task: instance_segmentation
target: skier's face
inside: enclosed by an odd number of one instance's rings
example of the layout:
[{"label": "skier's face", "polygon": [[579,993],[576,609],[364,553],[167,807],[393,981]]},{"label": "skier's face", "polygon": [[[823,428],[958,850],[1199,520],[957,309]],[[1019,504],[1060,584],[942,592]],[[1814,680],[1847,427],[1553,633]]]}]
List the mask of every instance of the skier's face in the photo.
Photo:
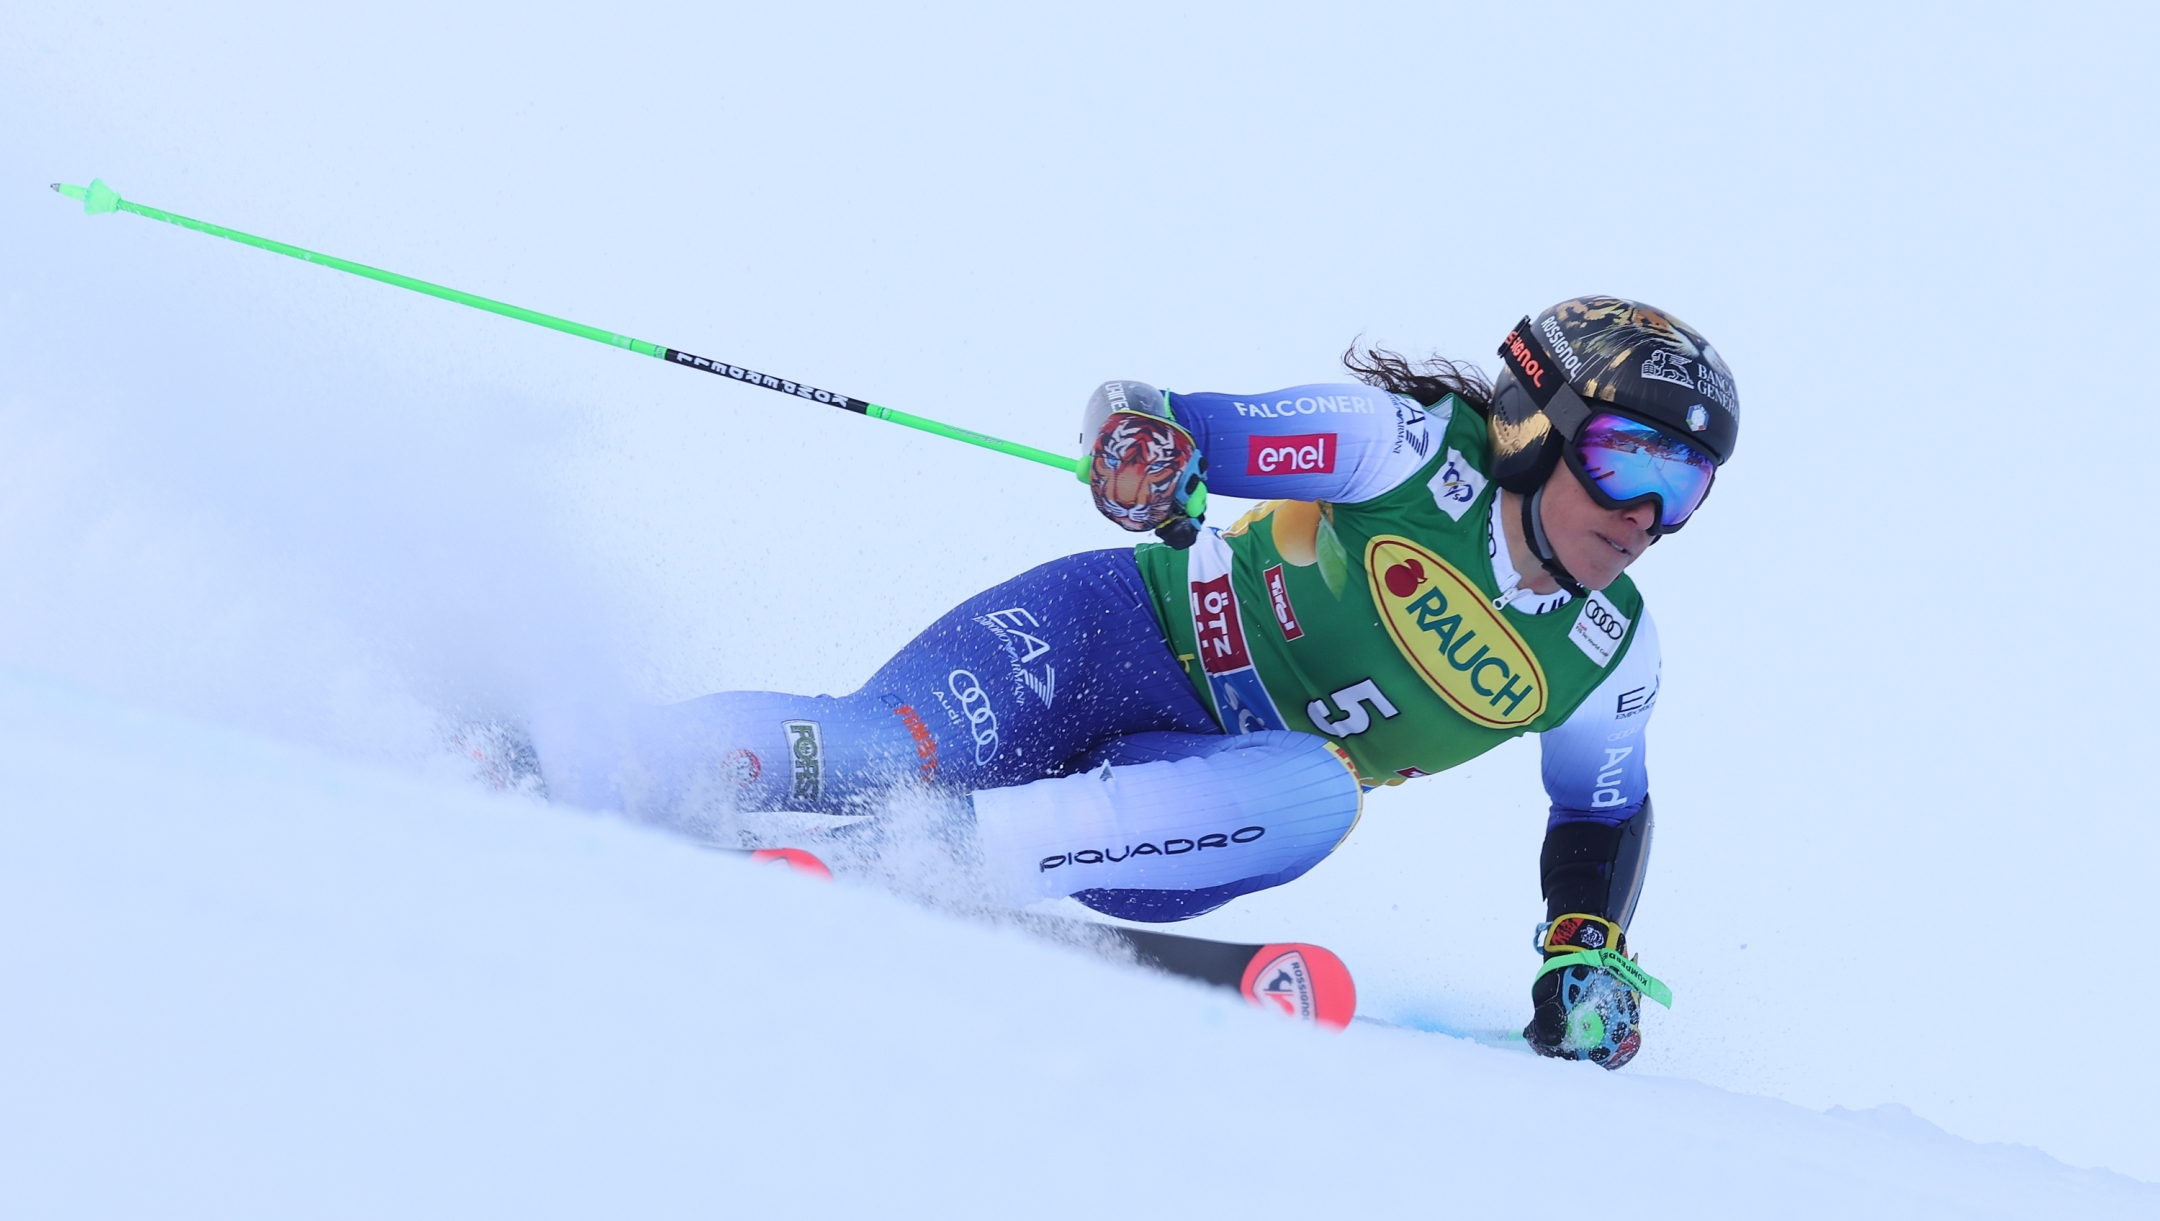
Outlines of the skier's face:
[{"label": "skier's face", "polygon": [[1547,481],[1540,507],[1542,525],[1557,558],[1587,589],[1604,589],[1655,540],[1648,530],[1656,522],[1656,504],[1644,502],[1617,511],[1596,504],[1567,463],[1560,463]]}]

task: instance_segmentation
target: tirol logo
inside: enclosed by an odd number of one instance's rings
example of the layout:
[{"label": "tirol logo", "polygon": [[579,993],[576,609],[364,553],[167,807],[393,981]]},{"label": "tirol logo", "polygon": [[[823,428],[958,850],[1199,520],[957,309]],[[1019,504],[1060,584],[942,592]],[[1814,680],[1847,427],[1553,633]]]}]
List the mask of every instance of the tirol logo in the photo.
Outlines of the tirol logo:
[{"label": "tirol logo", "polygon": [[1283,566],[1278,564],[1266,568],[1263,575],[1273,611],[1285,641],[1300,639],[1303,634],[1289,597]]},{"label": "tirol logo", "polygon": [[1334,472],[1338,437],[1333,432],[1284,436],[1250,436],[1246,474],[1256,476],[1329,473]]},{"label": "tirol logo", "polygon": [[793,720],[783,722],[783,730],[786,735],[791,765],[791,796],[794,801],[815,804],[822,792],[822,742],[819,722],[814,721]]},{"label": "tirol logo", "polygon": [[1315,991],[1309,968],[1300,952],[1291,949],[1264,965],[1253,978],[1252,989],[1254,1001],[1274,1008],[1301,1021],[1312,1022],[1317,1020]]},{"label": "tirol logo", "polygon": [[1248,668],[1251,663],[1243,636],[1238,607],[1231,586],[1231,574],[1225,573],[1212,579],[1190,582],[1190,593],[1199,653],[1204,669],[1212,675]]},{"label": "tirol logo", "polygon": [[1380,535],[1368,542],[1365,559],[1373,598],[1397,647],[1436,693],[1471,721],[1493,728],[1510,728],[1534,722],[1546,709],[1546,682],[1540,664],[1521,637],[1492,608],[1489,599],[1466,576],[1432,552],[1400,536]]}]

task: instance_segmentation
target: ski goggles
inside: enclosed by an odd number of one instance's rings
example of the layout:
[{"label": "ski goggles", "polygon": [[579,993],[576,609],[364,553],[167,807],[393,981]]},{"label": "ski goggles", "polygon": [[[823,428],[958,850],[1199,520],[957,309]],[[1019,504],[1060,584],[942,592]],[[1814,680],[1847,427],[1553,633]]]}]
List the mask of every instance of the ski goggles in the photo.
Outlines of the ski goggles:
[{"label": "ski goggles", "polygon": [[[1648,533],[1659,536],[1680,529],[1707,495],[1714,478],[1716,462],[1708,453],[1674,433],[1577,395],[1565,378],[1576,357],[1570,352],[1568,366],[1556,361],[1536,335],[1531,318],[1525,317],[1503,342],[1499,350],[1514,383],[1561,436],[1573,438],[1564,446],[1565,459],[1594,500],[1607,509],[1624,509],[1655,498],[1659,512]],[[1512,389],[1504,377],[1495,401],[1496,411]]]},{"label": "ski goggles", "polygon": [[1658,515],[1649,532],[1655,535],[1679,530],[1707,496],[1715,478],[1716,463],[1707,455],[1672,434],[1644,422],[1610,412],[1592,414],[1565,449],[1566,461],[1595,500],[1608,509],[1624,509],[1649,500],[1656,500]]}]

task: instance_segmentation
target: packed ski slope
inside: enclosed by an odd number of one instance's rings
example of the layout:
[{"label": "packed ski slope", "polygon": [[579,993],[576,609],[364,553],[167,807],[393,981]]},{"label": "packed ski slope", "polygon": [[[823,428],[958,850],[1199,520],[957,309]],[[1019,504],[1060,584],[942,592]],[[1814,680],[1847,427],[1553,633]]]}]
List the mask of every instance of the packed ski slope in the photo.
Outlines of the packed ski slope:
[{"label": "packed ski slope", "polygon": [[[1627,1202],[1697,1215],[2135,1214],[2160,1176],[2160,1064],[2141,1036],[2160,978],[2127,960],[2150,917],[2155,719],[2149,419],[2135,380],[2160,357],[2145,318],[2160,268],[2151,221],[2154,15],[2136,7],[2015,8],[1575,6],[1527,39],[1515,15],[1432,6],[668,6],[602,28],[581,7],[129,5],[15,12],[0,55],[0,949],[0,1159],[56,1213],[708,1211],[720,1200],[1048,1216],[1090,1201],[1145,1216],[1351,1201],[1377,1212]],[[845,692],[956,600],[1059,554],[1131,543],[1051,472],[127,216],[87,217],[45,185],[98,176],[134,199],[1052,448],[1069,444],[1086,391],[1109,376],[1232,392],[1329,378],[1352,337],[1485,362],[1515,318],[1574,293],[1616,291],[1667,306],[1718,339],[1746,401],[1745,437],[1699,518],[1636,565],[1667,657],[1648,753],[1660,831],[1631,941],[1677,995],[1625,1072],[1544,1063],[1476,1041],[1525,1020],[1544,803],[1529,742],[1372,798],[1350,841],[1308,876],[1192,922],[1196,936],[1318,941],[1355,969],[1368,1023],[1326,1041],[1202,994],[863,890],[800,886],[604,817],[486,794],[442,750],[458,720],[625,707],[731,688]]]},{"label": "packed ski slope", "polygon": [[2160,1187],[2062,1165],[2032,1149],[1959,1141],[1899,1107],[1825,1113],[1649,1074],[1607,1074],[1417,1031],[1362,1024],[1334,1038],[1251,1009],[1229,995],[1112,966],[1008,931],[962,924],[888,899],[749,866],[613,820],[530,804],[118,704],[14,673],[0,675],[0,969],[8,994],[0,1163],[13,1214],[38,1217],[923,1216],[1507,1215],[1617,1125],[1630,1132],[1621,1158],[1578,1182],[1668,1216],[2151,1217]]}]

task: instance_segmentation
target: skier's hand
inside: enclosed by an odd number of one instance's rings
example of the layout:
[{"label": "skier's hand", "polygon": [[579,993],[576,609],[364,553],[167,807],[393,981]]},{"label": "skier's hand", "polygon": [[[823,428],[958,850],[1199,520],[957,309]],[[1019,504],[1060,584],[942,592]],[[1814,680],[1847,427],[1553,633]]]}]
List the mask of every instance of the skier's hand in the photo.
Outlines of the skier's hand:
[{"label": "skier's hand", "polygon": [[1595,1062],[1610,1070],[1628,1063],[1640,1049],[1640,997],[1646,994],[1663,1004],[1670,1005],[1670,990],[1636,966],[1625,954],[1625,934],[1616,923],[1600,917],[1577,913],[1564,915],[1540,928],[1538,947],[1546,962],[1532,985],[1533,1018],[1523,1032],[1526,1042],[1541,1055]]},{"label": "skier's hand", "polygon": [[1197,536],[1204,509],[1204,489],[1200,480],[1206,464],[1189,433],[1171,418],[1164,394],[1152,386],[1133,381],[1112,381],[1099,386],[1090,399],[1083,419],[1082,442],[1089,454],[1088,480],[1097,509],[1120,527],[1132,531],[1153,530],[1172,547],[1187,548]]}]

